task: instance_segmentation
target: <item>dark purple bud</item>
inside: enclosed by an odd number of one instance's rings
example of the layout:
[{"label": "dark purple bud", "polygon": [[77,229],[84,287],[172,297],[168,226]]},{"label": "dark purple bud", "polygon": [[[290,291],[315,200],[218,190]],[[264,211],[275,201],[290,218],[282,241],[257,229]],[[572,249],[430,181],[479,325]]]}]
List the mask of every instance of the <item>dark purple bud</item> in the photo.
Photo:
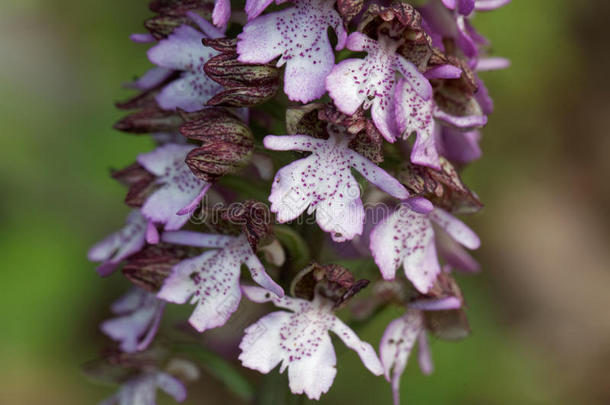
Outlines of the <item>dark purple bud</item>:
[{"label": "dark purple bud", "polygon": [[125,132],[140,134],[158,132],[175,132],[183,122],[182,118],[174,112],[163,110],[157,107],[143,109],[131,114],[122,119],[114,125],[115,129]]},{"label": "dark purple bud", "polygon": [[193,150],[187,155],[186,162],[193,173],[198,177],[208,182],[214,182],[226,174],[235,172],[250,162],[254,146],[253,136],[249,128],[235,116],[222,109],[206,109],[189,116],[190,120],[180,127],[180,132],[188,138],[202,142],[202,146]]},{"label": "dark purple bud", "polygon": [[208,61],[204,66],[205,73],[213,80],[222,85],[226,89],[208,101],[208,105],[220,105],[238,107],[248,107],[260,104],[274,97],[279,88],[280,80],[280,71],[273,63],[259,65],[240,62],[236,51],[236,39],[220,38],[222,39],[203,39],[203,44],[213,48],[221,53]]},{"label": "dark purple bud", "polygon": [[270,237],[272,234],[272,224],[270,211],[268,206],[264,203],[252,200],[247,200],[237,204],[232,204],[226,209],[221,212],[221,219],[232,225],[239,227],[241,232],[245,234],[253,251],[256,252],[259,244],[266,244],[270,242]]}]

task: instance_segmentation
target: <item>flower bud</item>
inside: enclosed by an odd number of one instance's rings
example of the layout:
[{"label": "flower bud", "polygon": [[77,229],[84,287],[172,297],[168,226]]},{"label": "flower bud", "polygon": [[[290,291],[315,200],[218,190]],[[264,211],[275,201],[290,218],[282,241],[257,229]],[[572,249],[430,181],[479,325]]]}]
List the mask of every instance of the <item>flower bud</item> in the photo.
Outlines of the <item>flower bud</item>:
[{"label": "flower bud", "polygon": [[208,105],[220,105],[238,107],[248,107],[260,104],[274,97],[279,87],[280,70],[271,63],[265,64],[248,64],[240,62],[236,51],[236,39],[220,38],[222,39],[203,39],[204,45],[213,48],[221,53],[208,61],[204,67],[205,72],[210,78],[223,86],[225,90],[217,94],[208,101]]},{"label": "flower bud", "polygon": [[180,132],[190,139],[197,140],[203,143],[201,147],[193,149],[186,157],[186,163],[194,174],[201,179],[208,182],[214,182],[226,174],[234,172],[246,165],[250,161],[254,147],[253,136],[249,128],[237,118],[224,110],[207,109],[191,115],[192,119],[180,127]]}]

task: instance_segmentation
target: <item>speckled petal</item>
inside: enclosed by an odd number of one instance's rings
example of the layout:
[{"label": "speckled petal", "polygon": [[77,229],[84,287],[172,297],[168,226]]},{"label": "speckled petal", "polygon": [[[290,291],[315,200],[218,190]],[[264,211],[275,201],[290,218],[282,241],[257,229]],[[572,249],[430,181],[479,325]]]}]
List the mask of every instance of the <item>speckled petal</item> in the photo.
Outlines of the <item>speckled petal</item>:
[{"label": "speckled petal", "polygon": [[396,88],[396,100],[395,109],[398,128],[403,137],[408,137],[412,132],[416,132],[417,137],[412,150],[411,159],[412,163],[431,167],[435,169],[440,169],[440,164],[438,158],[438,153],[434,136],[435,124],[433,113],[434,107],[432,100],[423,100],[419,95],[406,80],[400,79]]},{"label": "speckled petal", "polygon": [[371,183],[375,185],[393,197],[403,200],[408,198],[409,194],[405,187],[397,180],[384,170],[365,157],[350,149],[347,151],[350,162],[350,166],[357,170],[361,174]]},{"label": "speckled petal", "polygon": [[336,367],[336,357],[330,337],[326,332],[316,337],[316,348],[312,353],[292,362],[288,369],[289,384],[291,391],[295,394],[300,394],[305,393],[309,399],[318,400],[322,394],[326,393],[330,388],[337,372]]},{"label": "speckled petal", "polygon": [[268,291],[271,292],[280,298],[284,296],[284,292],[282,288],[267,274],[263,265],[254,253],[245,259],[244,263],[248,268],[250,272],[252,279],[258,284]]},{"label": "speckled petal", "polygon": [[180,78],[170,83],[162,89],[160,93],[156,95],[156,100],[161,108],[168,110],[173,110],[179,108],[189,112],[194,112],[206,107],[206,102],[223,89],[222,86],[212,80],[202,72],[184,72]]},{"label": "speckled petal", "polygon": [[262,283],[266,287],[272,288],[272,292],[282,296],[284,291],[267,276],[262,265],[252,271],[254,254],[245,235],[241,235],[232,241],[228,246],[221,249],[208,251],[199,256],[182,261],[173,267],[171,275],[167,278],[158,294],[158,298],[177,303],[185,303],[188,298],[192,296],[191,303],[197,305],[189,320],[192,325],[200,332],[223,325],[237,308],[241,298],[241,292],[239,283],[241,264],[245,263],[250,266],[255,280]]},{"label": "speckled petal", "polygon": [[383,367],[376,352],[370,344],[361,340],[352,329],[347,326],[347,325],[337,318],[334,323],[331,329],[344,343],[348,347],[353,350],[356,351],[366,368],[375,375],[381,375],[384,371]]},{"label": "speckled petal", "polygon": [[89,250],[88,255],[89,260],[102,263],[98,268],[98,273],[103,276],[106,276],[113,272],[117,265],[126,258],[142,249],[145,244],[146,227],[147,223],[146,220],[139,211],[135,210],[128,215],[125,227],[117,232],[110,235],[96,244]]},{"label": "speckled petal", "polygon": [[189,215],[178,215],[177,213],[199,196],[202,190],[206,187],[207,183],[197,178],[190,170],[185,162],[186,154],[195,147],[191,145],[182,145],[169,144],[159,147],[151,152],[139,155],[137,160],[146,170],[157,176],[156,182],[161,186],[146,201],[142,207],[141,211],[144,216],[152,222],[165,224],[165,230],[176,230],[182,227],[189,219]]},{"label": "speckled petal", "polygon": [[431,224],[426,215],[416,213],[406,206],[402,206],[397,211],[375,227],[370,236],[370,248],[374,258],[384,278],[390,280],[394,279],[396,270],[402,262],[407,277],[419,291],[426,293],[432,286],[440,270],[440,266],[437,259],[434,241],[434,232]]},{"label": "speckled petal", "polygon": [[327,30],[329,26],[337,31],[340,46],[344,40],[345,34],[340,17],[333,7],[333,2],[322,0],[296,0],[293,7],[259,17],[249,22],[238,37],[237,51],[241,62],[266,63],[279,56],[278,67],[286,63],[284,90],[290,99],[305,103],[320,97],[325,93],[324,80],[334,64],[334,55],[327,34]]},{"label": "speckled petal", "polygon": [[284,358],[284,353],[279,349],[281,340],[280,336],[282,327],[290,322],[291,314],[283,311],[277,311],[269,314],[263,317],[255,323],[246,328],[244,336],[239,346],[241,352],[239,359],[244,367],[256,370],[265,374],[269,372],[277,366]]},{"label": "speckled petal", "polygon": [[476,249],[480,247],[480,239],[474,232],[461,221],[444,210],[438,208],[429,214],[431,220],[433,221],[447,232],[451,237],[464,246],[470,249]]},{"label": "speckled petal", "polygon": [[148,56],[151,62],[158,66],[175,70],[198,72],[203,75],[202,65],[219,52],[203,45],[201,41],[206,36],[199,31],[187,25],[182,25],[174,30],[174,32],[167,38],[159,41],[159,43],[148,50]]},{"label": "speckled petal", "polygon": [[400,405],[399,394],[400,379],[406,367],[409,356],[415,344],[416,339],[423,329],[423,320],[420,312],[415,310],[408,310],[404,316],[393,321],[388,325],[382,337],[380,344],[380,353],[381,361],[386,379],[391,382],[393,394],[394,404]]}]

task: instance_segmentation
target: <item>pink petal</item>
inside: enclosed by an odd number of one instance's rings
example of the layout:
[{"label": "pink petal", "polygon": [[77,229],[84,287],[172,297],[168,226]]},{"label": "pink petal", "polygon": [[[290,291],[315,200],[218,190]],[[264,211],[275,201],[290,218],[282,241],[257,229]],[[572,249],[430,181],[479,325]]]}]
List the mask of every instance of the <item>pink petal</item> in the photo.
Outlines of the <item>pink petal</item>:
[{"label": "pink petal", "polygon": [[461,77],[462,71],[459,67],[449,64],[437,66],[426,71],[424,75],[427,79],[457,79]]},{"label": "pink petal", "polygon": [[370,182],[378,187],[390,195],[401,200],[408,198],[409,194],[405,187],[396,179],[374,163],[363,156],[352,150],[348,150],[350,165],[365,177]]},{"label": "pink petal", "polygon": [[158,66],[175,70],[190,71],[196,71],[203,76],[203,71],[195,68],[201,66],[219,52],[205,46],[201,42],[205,35],[193,28],[187,25],[182,25],[174,30],[172,34],[167,38],[159,41],[159,43],[148,50],[148,56],[151,61]]},{"label": "pink petal", "polygon": [[273,3],[273,0],[246,0],[245,10],[248,18],[248,21],[252,20],[260,15],[269,5]]},{"label": "pink petal", "polygon": [[440,226],[442,228],[458,242],[469,249],[476,249],[480,247],[480,239],[474,232],[461,221],[447,212],[437,207],[430,215],[430,219]]},{"label": "pink petal", "polygon": [[477,11],[488,11],[496,9],[501,7],[509,3],[510,3],[511,0],[476,0],[476,4],[475,7]]},{"label": "pink petal", "polygon": [[223,28],[227,26],[229,19],[231,15],[231,7],[230,0],[215,0],[215,3],[212,15],[212,20],[215,25]]}]

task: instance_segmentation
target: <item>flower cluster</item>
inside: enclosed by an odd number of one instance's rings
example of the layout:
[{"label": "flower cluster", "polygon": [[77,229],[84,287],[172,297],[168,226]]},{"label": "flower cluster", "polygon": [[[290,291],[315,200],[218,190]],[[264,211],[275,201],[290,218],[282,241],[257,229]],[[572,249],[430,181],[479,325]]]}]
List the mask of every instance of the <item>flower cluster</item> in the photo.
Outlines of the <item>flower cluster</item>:
[{"label": "flower cluster", "polygon": [[[231,364],[185,334],[205,356],[190,356],[172,334],[164,332],[162,318],[169,303],[193,305],[188,322],[199,333],[218,328],[240,350],[237,360],[245,367],[267,374],[279,365],[279,373],[287,371],[290,391],[316,400],[330,389],[338,369],[330,331],[358,355],[367,370],[390,381],[395,403],[399,404],[399,384],[412,349],[418,343],[420,368],[428,375],[433,368],[427,335],[452,341],[469,335],[464,299],[451,272],[475,273],[479,266],[466,250],[478,249],[481,240],[457,215],[477,212],[483,205],[461,179],[458,171],[481,156],[479,129],[486,124],[494,104],[477,72],[507,67],[506,59],[488,56],[489,43],[470,23],[475,14],[504,6],[510,0],[430,0],[413,5],[397,0],[383,3],[342,0],[280,0],[246,0],[245,10],[232,10],[230,0],[154,0],[149,4],[154,16],[145,21],[146,34],[133,34],[132,41],[149,45],[147,56],[154,67],[129,85],[139,93],[116,106],[127,113],[114,127],[130,134],[149,134],[157,146],[136,156],[134,163],[111,174],[127,188],[125,204],[132,208],[124,227],[90,248],[89,259],[99,263],[98,273],[105,278],[119,269],[134,286],[111,307],[114,317],[101,323],[101,331],[116,342],[92,374],[121,383],[118,393],[102,403],[154,404],[157,387],[181,402],[186,396],[185,384],[199,378],[197,361],[222,363],[223,373],[213,374],[246,400],[256,391]],[[405,314],[388,324],[378,350],[358,337],[353,328],[388,306],[399,306]],[[223,328],[243,306],[242,322],[253,313],[249,308],[268,302],[281,309],[236,328]],[[357,280],[341,262],[341,245],[354,247],[368,278]],[[341,320],[336,310],[348,306],[349,320]],[[395,272],[402,266],[404,277]]]}]

